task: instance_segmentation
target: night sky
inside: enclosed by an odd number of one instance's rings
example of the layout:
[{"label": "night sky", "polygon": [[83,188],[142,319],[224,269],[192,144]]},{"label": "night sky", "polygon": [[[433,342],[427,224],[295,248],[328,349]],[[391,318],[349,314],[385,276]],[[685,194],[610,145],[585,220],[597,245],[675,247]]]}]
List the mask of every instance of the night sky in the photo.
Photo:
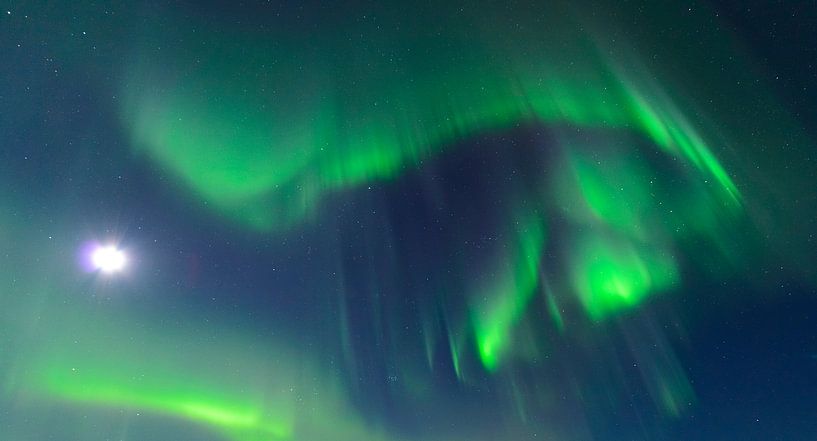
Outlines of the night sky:
[{"label": "night sky", "polygon": [[485,2],[2,2],[0,20],[0,441],[219,440],[223,441],[690,440],[816,440],[817,429],[817,3],[803,2],[550,2]]}]

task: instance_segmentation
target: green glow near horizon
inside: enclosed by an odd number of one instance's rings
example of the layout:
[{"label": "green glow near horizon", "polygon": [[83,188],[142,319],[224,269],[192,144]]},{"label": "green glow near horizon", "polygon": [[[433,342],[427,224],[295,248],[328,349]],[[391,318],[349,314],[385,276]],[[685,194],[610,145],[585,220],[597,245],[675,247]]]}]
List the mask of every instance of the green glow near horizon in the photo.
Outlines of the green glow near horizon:
[{"label": "green glow near horizon", "polygon": [[[299,354],[275,342],[268,342],[263,351],[252,350],[248,340],[227,330],[200,329],[177,326],[129,326],[126,320],[107,314],[88,323],[62,318],[22,357],[2,391],[6,397],[24,397],[34,403],[69,403],[85,405],[90,408],[131,410],[197,423],[233,441],[268,441],[301,439],[311,437],[347,440],[377,440],[383,438],[357,418],[339,389],[338,380],[315,369],[307,354]],[[83,317],[82,309],[55,307],[46,311],[46,316]]]},{"label": "green glow near horizon", "polygon": [[[147,411],[182,418],[212,426],[238,440],[265,439],[287,439],[293,434],[293,422],[291,417],[285,418],[263,415],[258,405],[252,405],[241,399],[221,398],[211,390],[191,390],[185,380],[168,381],[167,376],[157,380],[155,371],[145,378],[124,377],[116,372],[100,372],[97,364],[90,364],[78,363],[82,367],[48,366],[49,370],[41,375],[37,381],[37,387],[43,388],[49,395],[74,402],[111,406]],[[111,368],[121,370],[126,366],[116,365]]]}]

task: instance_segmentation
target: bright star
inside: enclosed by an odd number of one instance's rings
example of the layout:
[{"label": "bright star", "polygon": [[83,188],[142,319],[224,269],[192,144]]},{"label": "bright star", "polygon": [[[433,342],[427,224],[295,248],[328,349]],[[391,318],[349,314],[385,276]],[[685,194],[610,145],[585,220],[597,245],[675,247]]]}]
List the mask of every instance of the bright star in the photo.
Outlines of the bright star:
[{"label": "bright star", "polygon": [[124,253],[113,246],[104,246],[96,249],[93,253],[91,257],[92,262],[95,268],[108,273],[120,271],[124,268],[127,259]]}]

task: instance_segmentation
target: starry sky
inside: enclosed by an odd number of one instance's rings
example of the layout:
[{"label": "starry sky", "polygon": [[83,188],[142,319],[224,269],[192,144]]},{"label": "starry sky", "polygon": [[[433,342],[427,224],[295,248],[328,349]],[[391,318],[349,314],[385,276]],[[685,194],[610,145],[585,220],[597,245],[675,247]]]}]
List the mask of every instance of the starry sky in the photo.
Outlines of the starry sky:
[{"label": "starry sky", "polygon": [[0,11],[0,418],[0,438],[18,440],[408,441],[505,440],[817,440],[817,160],[817,10],[811,2],[536,2],[479,2],[3,2]]}]

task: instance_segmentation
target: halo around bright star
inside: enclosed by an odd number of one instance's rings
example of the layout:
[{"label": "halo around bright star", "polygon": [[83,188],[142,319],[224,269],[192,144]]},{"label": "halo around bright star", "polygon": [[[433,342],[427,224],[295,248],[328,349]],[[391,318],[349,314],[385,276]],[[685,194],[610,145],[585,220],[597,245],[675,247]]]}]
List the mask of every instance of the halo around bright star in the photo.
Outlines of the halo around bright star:
[{"label": "halo around bright star", "polygon": [[122,270],[125,266],[127,260],[125,254],[120,250],[113,246],[101,246],[94,250],[91,259],[95,268],[106,273],[116,272]]}]

